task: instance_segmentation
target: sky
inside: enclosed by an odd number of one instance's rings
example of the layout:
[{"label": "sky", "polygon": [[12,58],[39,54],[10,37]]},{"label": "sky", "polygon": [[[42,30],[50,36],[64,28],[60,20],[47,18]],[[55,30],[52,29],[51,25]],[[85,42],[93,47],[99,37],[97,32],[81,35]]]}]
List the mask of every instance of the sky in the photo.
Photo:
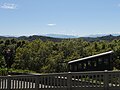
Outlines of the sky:
[{"label": "sky", "polygon": [[5,36],[3,35],[20,36],[26,35],[24,36],[35,35],[54,34],[59,34],[83,36],[89,35],[102,34],[115,34],[119,33],[120,35],[120,0],[0,0],[0,35]]}]

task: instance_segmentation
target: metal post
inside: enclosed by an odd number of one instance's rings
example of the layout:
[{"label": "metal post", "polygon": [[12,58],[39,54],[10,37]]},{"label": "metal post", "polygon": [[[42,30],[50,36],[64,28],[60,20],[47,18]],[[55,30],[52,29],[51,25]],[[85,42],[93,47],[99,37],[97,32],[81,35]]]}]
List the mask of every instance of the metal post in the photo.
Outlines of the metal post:
[{"label": "metal post", "polygon": [[12,77],[8,76],[7,81],[7,90],[11,90],[11,78]]},{"label": "metal post", "polygon": [[71,90],[71,89],[72,85],[71,87],[72,83],[71,85],[72,81],[71,72],[68,72],[67,79],[67,90]]},{"label": "metal post", "polygon": [[108,76],[108,72],[109,71],[105,70],[104,75],[104,90],[108,90],[109,84],[109,83],[108,80],[109,82],[108,78],[109,80]]},{"label": "metal post", "polygon": [[35,80],[35,90],[39,90],[39,76],[38,75],[34,76],[36,77]]}]

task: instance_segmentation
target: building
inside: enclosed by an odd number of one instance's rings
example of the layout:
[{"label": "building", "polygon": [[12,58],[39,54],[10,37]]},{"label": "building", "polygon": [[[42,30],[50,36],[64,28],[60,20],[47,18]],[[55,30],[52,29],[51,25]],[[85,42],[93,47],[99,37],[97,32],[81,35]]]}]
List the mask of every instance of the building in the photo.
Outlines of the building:
[{"label": "building", "polygon": [[113,51],[110,51],[102,53],[95,55],[91,56],[79,59],[68,62],[68,67],[70,72],[74,72],[87,71],[100,71],[109,70],[113,70],[112,61],[112,57]]}]

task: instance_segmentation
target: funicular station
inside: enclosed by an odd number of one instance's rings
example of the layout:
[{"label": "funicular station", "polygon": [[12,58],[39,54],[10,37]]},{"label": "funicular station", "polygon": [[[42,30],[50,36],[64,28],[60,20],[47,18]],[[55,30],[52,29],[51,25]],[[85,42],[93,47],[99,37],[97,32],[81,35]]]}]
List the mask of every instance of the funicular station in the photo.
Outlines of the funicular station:
[{"label": "funicular station", "polygon": [[75,60],[68,62],[68,67],[70,72],[75,72],[90,71],[100,71],[109,70],[113,70],[113,69],[112,65],[113,67],[112,62],[113,62],[112,57],[113,51],[108,51],[110,52],[107,52],[95,55],[83,58]]}]

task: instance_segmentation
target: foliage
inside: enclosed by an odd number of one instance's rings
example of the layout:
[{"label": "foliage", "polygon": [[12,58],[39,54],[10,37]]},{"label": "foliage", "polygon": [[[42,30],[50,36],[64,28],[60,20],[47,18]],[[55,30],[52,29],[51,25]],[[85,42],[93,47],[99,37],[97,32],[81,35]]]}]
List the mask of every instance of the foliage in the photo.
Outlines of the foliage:
[{"label": "foliage", "polygon": [[23,74],[28,73],[36,73],[34,71],[26,70],[19,69],[9,68],[11,69],[7,68],[0,68],[0,76],[4,76],[9,74],[10,73],[25,73]]},{"label": "foliage", "polygon": [[[1,39],[0,40],[0,67],[2,68],[9,67],[7,68],[11,67],[16,69],[29,70],[41,73],[45,73],[62,72],[66,72],[67,70],[67,62],[73,60],[96,54],[112,50],[115,52],[113,56],[113,64],[116,69],[120,69],[120,39],[118,38],[116,39],[112,38],[111,40],[107,40],[110,38],[106,38],[106,40],[101,40],[104,38],[102,37],[101,37],[102,39],[97,41],[97,40],[90,42],[92,41],[87,41],[83,39],[79,38],[73,39],[64,39],[58,42],[55,42],[48,39],[47,41],[47,39],[44,41],[39,39],[38,37],[34,36],[33,35],[32,40],[24,40],[25,37],[21,37],[22,39],[23,40],[13,38]],[[7,62],[10,61],[10,66],[7,66]],[[8,51],[12,51],[8,53]]]}]

